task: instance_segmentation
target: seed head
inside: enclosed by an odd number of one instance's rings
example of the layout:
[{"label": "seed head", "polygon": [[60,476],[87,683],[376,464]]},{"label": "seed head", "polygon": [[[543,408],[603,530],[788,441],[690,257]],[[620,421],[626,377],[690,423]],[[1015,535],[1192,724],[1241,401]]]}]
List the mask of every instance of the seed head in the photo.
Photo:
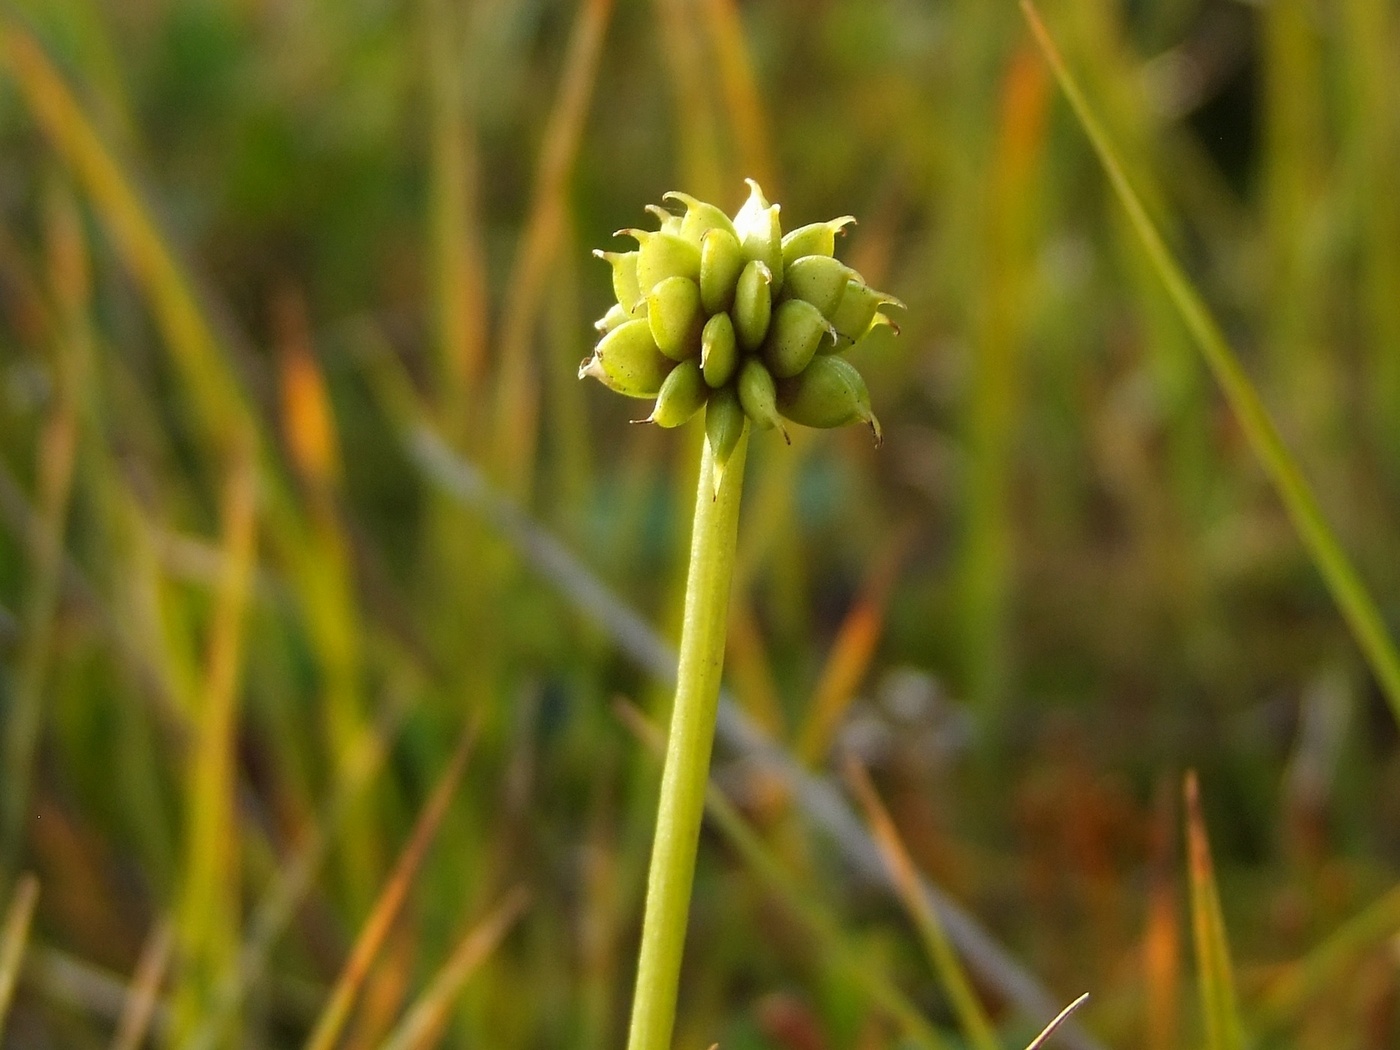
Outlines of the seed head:
[{"label": "seed head", "polygon": [[620,230],[638,243],[635,252],[594,251],[611,265],[615,303],[596,324],[602,336],[580,372],[625,395],[657,399],[647,421],[665,427],[678,427],[704,409],[706,433],[716,464],[716,483],[748,423],[788,435],[783,420],[820,429],[866,422],[879,442],[881,435],[862,376],[842,355],[880,324],[894,325],[883,308],[904,305],[892,296],[869,287],[859,273],[835,258],[836,236],[855,221],[850,215],[807,225],[782,235],[779,206],[768,201],[757,182],[748,179],[749,197],[732,219],[716,206],[673,190],[662,197],[685,208],[681,215],[652,204],[647,208],[659,221],[659,230]]}]

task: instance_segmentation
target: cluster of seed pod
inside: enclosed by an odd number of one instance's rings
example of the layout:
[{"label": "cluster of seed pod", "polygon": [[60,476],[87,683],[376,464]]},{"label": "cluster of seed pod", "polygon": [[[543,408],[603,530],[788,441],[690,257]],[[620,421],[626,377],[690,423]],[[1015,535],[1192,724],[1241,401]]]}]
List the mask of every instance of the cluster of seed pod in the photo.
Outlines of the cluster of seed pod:
[{"label": "cluster of seed pod", "polygon": [[879,324],[892,324],[880,308],[902,303],[867,286],[860,274],[834,258],[835,235],[854,219],[848,215],[781,234],[778,205],[769,205],[757,183],[749,179],[750,196],[732,220],[720,208],[675,191],[663,196],[685,206],[682,216],[653,205],[647,208],[660,219],[660,230],[619,230],[639,244],[635,251],[593,253],[611,264],[616,303],[596,325],[603,336],[579,372],[626,396],[657,399],[648,421],[667,427],[680,426],[704,407],[706,430],[719,474],[750,419],[760,429],[778,428],[787,439],[784,421],[825,429],[860,422],[870,425],[878,444],[881,434],[861,374],[840,355]]}]

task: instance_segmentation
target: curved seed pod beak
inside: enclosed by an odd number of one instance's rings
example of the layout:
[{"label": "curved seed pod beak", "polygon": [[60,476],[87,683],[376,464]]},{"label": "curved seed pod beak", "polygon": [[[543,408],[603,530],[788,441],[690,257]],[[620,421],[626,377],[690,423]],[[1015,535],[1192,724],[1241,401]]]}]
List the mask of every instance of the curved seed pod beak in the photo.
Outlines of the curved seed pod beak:
[{"label": "curved seed pod beak", "polygon": [[736,287],[734,304],[731,312],[740,346],[747,350],[757,349],[762,342],[768,330],[772,309],[772,273],[762,261],[749,261],[741,272]]},{"label": "curved seed pod beak", "polygon": [[645,205],[645,210],[657,218],[659,223],[659,231],[682,236],[682,219],[657,205]]},{"label": "curved seed pod beak", "polygon": [[661,281],[674,275],[699,280],[699,250],[676,234],[665,231],[650,231],[630,229],[618,233],[635,238],[640,246],[637,251],[636,272],[639,294],[644,297]]},{"label": "curved seed pod beak", "polygon": [[674,276],[665,279],[656,284],[646,299],[647,318],[652,336],[661,352],[673,360],[681,361],[698,353],[701,348],[702,315],[699,289],[694,281],[686,277]]},{"label": "curved seed pod beak", "polygon": [[835,252],[835,237],[845,226],[857,222],[853,216],[847,215],[825,222],[810,224],[794,230],[783,237],[781,243],[784,267],[790,266],[798,259],[806,256],[815,255],[831,257]]},{"label": "curved seed pod beak", "polygon": [[664,200],[676,200],[684,204],[687,209],[679,230],[681,237],[698,247],[706,233],[712,229],[721,229],[737,237],[733,223],[723,211],[714,205],[701,201],[691,195],[677,191],[670,191],[662,195]]},{"label": "curved seed pod beak", "polygon": [[882,440],[882,430],[872,411],[867,387],[859,372],[846,359],[833,355],[816,357],[801,374],[778,382],[776,388],[778,409],[784,417],[798,424],[816,428],[832,428],[862,421],[871,426],[877,446]]},{"label": "curved seed pod beak", "polygon": [[803,299],[815,306],[828,319],[832,318],[839,306],[849,280],[862,280],[854,270],[834,258],[823,256],[807,256],[795,260],[788,274],[788,292],[791,297]]},{"label": "curved seed pod beak", "polygon": [[652,413],[645,422],[653,422],[660,426],[668,428],[677,427],[688,421],[707,402],[709,390],[703,379],[698,361],[691,359],[678,364],[666,378],[661,387]]},{"label": "curved seed pod beak", "polygon": [[636,398],[655,397],[676,362],[661,354],[654,341],[646,319],[628,320],[606,334],[596,346],[593,357],[581,364],[579,377],[592,376],[617,393]]},{"label": "curved seed pod beak", "polygon": [[739,441],[746,425],[746,416],[732,385],[712,392],[707,403],[705,422],[707,438],[715,461],[713,496],[717,497],[724,469]]},{"label": "curved seed pod beak", "polygon": [[902,306],[899,300],[870,288],[861,281],[854,279],[848,281],[837,308],[831,316],[832,325],[839,334],[846,339],[854,341],[864,335],[875,321],[876,314],[880,307],[887,304]]},{"label": "curved seed pod beak", "polygon": [[789,299],[779,303],[773,312],[767,335],[760,351],[764,362],[775,378],[794,377],[809,365],[823,340],[828,337],[835,343],[837,333],[814,305],[802,299]]},{"label": "curved seed pod beak", "polygon": [[593,255],[610,263],[612,267],[612,280],[615,297],[623,309],[630,311],[642,297],[637,280],[637,272],[638,252],[619,253],[595,249]]},{"label": "curved seed pod beak", "polygon": [[787,443],[791,445],[791,439],[782,423],[776,407],[776,391],[773,377],[757,358],[748,358],[741,369],[736,385],[739,401],[746,415],[761,429],[778,428]]},{"label": "curved seed pod beak", "polygon": [[738,349],[733,324],[728,314],[718,313],[711,317],[703,326],[701,342],[701,364],[704,380],[709,387],[716,389],[724,386],[734,373],[738,359]]},{"label": "curved seed pod beak", "polygon": [[700,248],[700,286],[702,303],[707,314],[715,314],[730,308],[733,303],[737,281],[746,261],[738,238],[729,230],[714,228],[704,233]]},{"label": "curved seed pod beak", "polygon": [[615,303],[608,310],[603,317],[596,321],[594,327],[601,333],[606,333],[617,327],[628,320],[633,319],[639,315],[645,316],[645,303],[639,303],[632,311],[628,311],[619,303]]}]

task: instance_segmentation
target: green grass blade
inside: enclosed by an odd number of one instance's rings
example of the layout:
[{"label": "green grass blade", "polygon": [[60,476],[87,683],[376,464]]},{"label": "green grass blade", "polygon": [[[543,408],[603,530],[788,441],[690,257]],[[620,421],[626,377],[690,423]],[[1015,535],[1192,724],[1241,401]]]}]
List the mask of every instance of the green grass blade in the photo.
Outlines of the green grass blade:
[{"label": "green grass blade", "polygon": [[1198,971],[1209,1050],[1243,1050],[1245,1043],[1239,1013],[1228,944],[1205,824],[1200,809],[1198,783],[1194,771],[1188,773],[1184,784],[1192,916]]},{"label": "green grass blade", "polygon": [[1125,172],[1116,147],[1094,113],[1030,0],[1022,0],[1022,8],[1036,39],[1101,162],[1108,177],[1169,296],[1204,357],[1249,442],[1279,494],[1294,525],[1351,630],[1396,717],[1400,722],[1400,657],[1379,610],[1323,514],[1314,493],[1286,446],[1255,388],[1204,301],[1173,256]]}]

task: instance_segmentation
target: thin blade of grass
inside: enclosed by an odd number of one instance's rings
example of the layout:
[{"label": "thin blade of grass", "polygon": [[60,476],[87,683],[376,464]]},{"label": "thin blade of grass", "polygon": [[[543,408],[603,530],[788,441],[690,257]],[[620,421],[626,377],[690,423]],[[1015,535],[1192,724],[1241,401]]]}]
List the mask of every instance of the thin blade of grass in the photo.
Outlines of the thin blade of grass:
[{"label": "thin blade of grass", "polygon": [[409,1009],[401,1022],[381,1046],[381,1050],[421,1050],[435,1043],[462,987],[494,950],[528,905],[529,895],[521,886],[510,891],[494,909],[463,938],[424,992]]},{"label": "thin blade of grass", "polygon": [[449,434],[461,438],[466,415],[479,400],[477,387],[485,364],[488,323],[488,299],[477,202],[478,162],[474,115],[463,92],[463,21],[471,7],[439,0],[426,0],[424,7],[429,83],[430,137],[429,234],[432,250],[433,301],[441,392],[441,417]]},{"label": "thin blade of grass", "polygon": [[38,546],[31,564],[32,576],[26,597],[23,643],[18,659],[13,698],[5,720],[3,809],[0,813],[0,884],[5,884],[21,864],[33,766],[43,726],[44,690],[50,663],[55,618],[63,582],[64,542],[80,432],[79,403],[91,348],[87,316],[90,285],[88,258],[76,205],[68,195],[53,194],[48,219],[49,286],[54,300],[55,399],[53,409],[40,435],[37,469]]},{"label": "thin blade of grass", "polygon": [[1041,1050],[1070,1016],[1091,998],[1087,992],[1082,994],[1062,1010],[1050,1023],[1028,1046],[1025,1050]]},{"label": "thin blade of grass", "polygon": [[842,719],[869,669],[883,631],[886,608],[912,534],[907,529],[888,544],[867,575],[860,593],[838,629],[813,695],[808,716],[798,737],[795,747],[798,759],[809,765],[820,763],[827,753]]},{"label": "thin blade of grass", "polygon": [[1286,446],[1255,388],[1199,293],[1176,261],[1127,176],[1113,143],[1069,70],[1031,0],[1022,0],[1021,6],[1034,35],[1090,141],[1153,266],[1188,330],[1195,340],[1249,442],[1271,480],[1307,550],[1337,604],[1390,705],[1395,718],[1400,722],[1400,657],[1379,610],[1322,513],[1316,497]]},{"label": "thin blade of grass", "polygon": [[249,991],[264,973],[270,952],[310,890],[337,832],[342,831],[362,800],[367,787],[383,766],[388,750],[409,708],[410,688],[396,684],[378,722],[340,766],[340,780],[320,816],[263,893],[255,907],[236,960],[227,967],[220,978],[214,998],[198,1029],[182,1045],[182,1050],[214,1050],[243,1005]]},{"label": "thin blade of grass", "polygon": [[852,756],[845,764],[846,779],[864,810],[874,839],[878,846],[902,904],[913,920],[928,958],[951,1004],[969,1043],[978,1050],[998,1050],[1000,1045],[992,1025],[936,913],[920,890],[917,869],[865,769]]},{"label": "thin blade of grass", "polygon": [[1400,932],[1400,887],[1397,887],[1337,928],[1322,942],[1300,959],[1288,966],[1269,988],[1253,1019],[1254,1028],[1261,1034],[1280,1033],[1295,1024],[1311,1002],[1342,978],[1358,961],[1360,957]]},{"label": "thin blade of grass", "polygon": [[497,378],[494,464],[500,477],[508,479],[516,496],[528,491],[534,467],[540,406],[538,369],[532,345],[549,276],[556,258],[567,201],[567,187],[581,139],[614,0],[584,0],[574,24],[557,96],[544,137],[529,215],[519,244],[507,290],[498,341],[499,374]]},{"label": "thin blade of grass", "polygon": [[770,145],[772,138],[768,129],[768,122],[741,19],[734,0],[702,0],[701,8],[718,62],[719,79],[729,120],[737,145],[739,163],[745,176],[754,178],[762,184],[771,199],[778,199],[782,196]]},{"label": "thin blade of grass", "polygon": [[154,928],[142,948],[110,1050],[140,1050],[149,1034],[158,1004],[160,988],[169,967],[174,943],[173,926],[163,919]]},{"label": "thin blade of grass", "polygon": [[246,611],[255,556],[256,528],[256,490],[250,440],[230,467],[223,499],[223,535],[224,573],[217,592],[207,652],[206,672],[188,773],[187,851],[176,930],[182,958],[182,970],[175,992],[177,1032],[192,1031],[208,1007],[218,973],[236,956],[239,872],[237,853],[238,827],[235,802],[238,775],[236,756],[237,711]]},{"label": "thin blade of grass", "polygon": [[706,200],[724,201],[728,199],[720,172],[718,127],[703,42],[696,20],[696,5],[685,0],[652,0],[659,25],[661,48],[672,85],[673,127],[679,146],[680,157],[679,170],[687,189]]},{"label": "thin blade of grass", "polygon": [[4,1024],[18,979],[39,894],[39,882],[33,874],[26,874],[18,880],[0,932],[0,1034]]},{"label": "thin blade of grass", "polygon": [[307,1044],[308,1050],[330,1050],[340,1035],[361,986],[402,908],[411,887],[459,784],[477,733],[479,719],[473,718],[462,734],[458,746],[433,793],[423,807],[408,841],[369,916],[363,925],[345,965]]},{"label": "thin blade of grass", "polygon": [[1212,1050],[1244,1050],[1244,1036],[1237,1003],[1233,971],[1205,823],[1200,809],[1199,788],[1196,774],[1192,771],[1186,774],[1184,788],[1192,915],[1198,974],[1202,999],[1208,1047]]},{"label": "thin blade of grass", "polygon": [[[779,862],[760,837],[711,779],[706,795],[706,813],[755,874],[800,922],[828,963],[839,967],[853,984],[862,989],[872,1001],[900,1024],[907,1036],[923,1047],[939,1048],[948,1045],[916,1006],[853,946],[842,933],[839,920]],[[619,700],[614,707],[621,721],[654,755],[661,756],[665,747],[664,734],[633,705]]]}]

